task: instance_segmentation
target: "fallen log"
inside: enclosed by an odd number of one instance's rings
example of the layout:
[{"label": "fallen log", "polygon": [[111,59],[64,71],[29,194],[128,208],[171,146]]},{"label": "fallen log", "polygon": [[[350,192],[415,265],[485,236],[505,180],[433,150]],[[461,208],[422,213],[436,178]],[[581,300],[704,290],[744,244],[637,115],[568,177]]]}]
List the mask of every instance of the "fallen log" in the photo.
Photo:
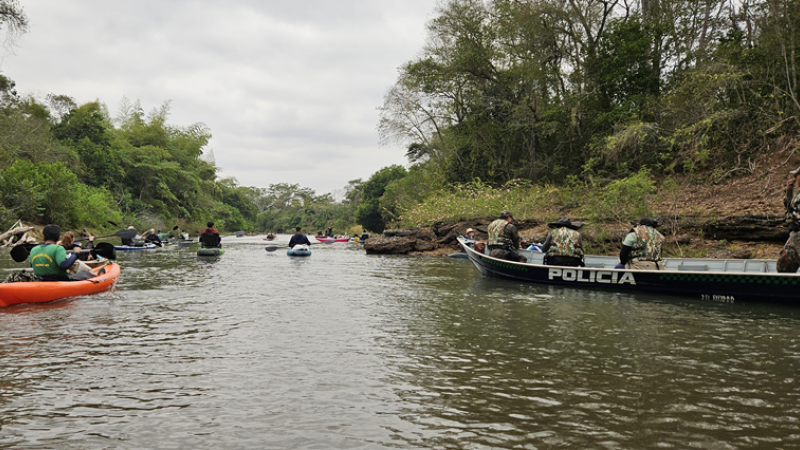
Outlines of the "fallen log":
[{"label": "fallen log", "polygon": [[[15,235],[26,234],[30,231],[34,229],[34,227],[16,227],[18,228],[13,228],[6,232],[0,235],[0,242]],[[3,245],[4,247],[9,245],[10,241]],[[22,241],[22,239],[19,240]]]}]

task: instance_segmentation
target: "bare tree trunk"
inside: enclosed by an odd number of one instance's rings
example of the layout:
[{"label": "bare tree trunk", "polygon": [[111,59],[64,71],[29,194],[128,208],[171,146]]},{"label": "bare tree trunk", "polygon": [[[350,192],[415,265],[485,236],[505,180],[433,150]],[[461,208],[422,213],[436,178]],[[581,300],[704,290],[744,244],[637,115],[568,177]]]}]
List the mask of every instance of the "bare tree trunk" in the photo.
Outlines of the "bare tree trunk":
[{"label": "bare tree trunk", "polygon": [[[29,232],[29,231],[33,230],[33,227],[17,227],[19,228],[14,228],[0,235],[0,242],[14,235],[25,233]],[[2,246],[8,246],[8,243]],[[24,239],[20,239],[21,243]]]}]

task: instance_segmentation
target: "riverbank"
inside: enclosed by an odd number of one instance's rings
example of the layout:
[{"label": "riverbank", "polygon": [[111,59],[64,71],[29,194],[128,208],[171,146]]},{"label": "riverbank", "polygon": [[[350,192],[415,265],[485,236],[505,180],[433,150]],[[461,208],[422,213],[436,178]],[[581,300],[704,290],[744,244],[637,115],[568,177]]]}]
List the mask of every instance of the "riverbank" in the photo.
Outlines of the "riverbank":
[{"label": "riverbank", "polygon": [[[776,259],[789,234],[784,221],[783,195],[788,172],[800,166],[800,156],[788,151],[774,153],[749,164],[739,176],[712,173],[676,176],[660,181],[657,191],[647,199],[648,203],[643,210],[660,219],[659,229],[667,240],[664,249],[664,256]],[[518,219],[515,223],[523,240],[527,242],[543,242],[549,230],[546,224],[561,216],[587,224],[580,230],[588,253],[599,255],[618,255],[622,239],[636,217],[591,220],[585,216],[586,208],[564,200],[567,196],[556,194],[551,195],[552,201],[538,206],[538,213],[513,211]],[[380,254],[445,255],[459,250],[455,238],[470,228],[478,229],[477,238],[486,240],[487,225],[497,217],[473,218],[438,222],[429,225],[407,227],[397,230],[390,230],[364,244],[368,253]],[[633,209],[623,205],[620,209],[629,211]]]}]

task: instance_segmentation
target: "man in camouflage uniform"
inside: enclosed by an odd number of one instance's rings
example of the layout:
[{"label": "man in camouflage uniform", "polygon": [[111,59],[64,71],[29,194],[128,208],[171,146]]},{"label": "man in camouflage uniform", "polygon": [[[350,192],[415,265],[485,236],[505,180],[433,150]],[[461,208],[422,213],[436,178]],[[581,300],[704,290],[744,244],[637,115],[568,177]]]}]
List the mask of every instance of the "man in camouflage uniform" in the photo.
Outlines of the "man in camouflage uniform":
[{"label": "man in camouflage uniform", "polygon": [[795,273],[800,267],[800,189],[794,192],[795,187],[800,186],[800,168],[790,172],[791,177],[787,182],[784,204],[787,212],[786,217],[789,227],[790,232],[789,237],[783,248],[777,261],[777,271],[782,272]]},{"label": "man in camouflage uniform", "polygon": [[520,241],[516,227],[512,224],[513,216],[511,212],[505,210],[501,212],[500,218],[492,222],[488,228],[488,245],[490,252],[490,256],[511,261],[520,262],[527,262],[527,258],[518,253],[519,245]]},{"label": "man in camouflage uniform", "polygon": [[655,220],[647,218],[641,218],[635,227],[631,229],[622,242],[622,248],[620,254],[620,262],[626,269],[641,270],[664,270],[664,265],[661,255],[662,246],[664,241],[664,236],[655,229],[658,225]]},{"label": "man in camouflage uniform", "polygon": [[573,224],[568,218],[562,218],[557,221],[547,225],[554,230],[549,233],[542,247],[542,251],[546,253],[545,258],[545,264],[552,265],[578,267],[583,267],[584,263],[583,259],[584,255],[581,236],[577,230],[583,225]]}]

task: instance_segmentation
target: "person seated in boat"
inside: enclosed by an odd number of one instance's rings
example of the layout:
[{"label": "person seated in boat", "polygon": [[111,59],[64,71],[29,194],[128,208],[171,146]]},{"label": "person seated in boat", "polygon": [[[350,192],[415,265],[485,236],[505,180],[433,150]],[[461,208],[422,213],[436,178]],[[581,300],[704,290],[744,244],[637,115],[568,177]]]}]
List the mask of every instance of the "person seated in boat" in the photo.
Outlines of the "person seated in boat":
[{"label": "person seated in boat", "polygon": [[369,234],[365,231],[362,231],[362,233],[360,237],[360,241],[363,241],[368,239],[369,238]]},{"label": "person seated in boat", "polygon": [[91,272],[79,271],[71,275],[67,272],[76,262],[80,253],[75,251],[68,257],[64,246],[58,244],[61,236],[61,229],[56,225],[51,224],[44,227],[43,231],[44,239],[44,243],[36,246],[31,249],[28,260],[33,270],[34,275],[43,281],[60,281],[83,280],[94,277],[94,273]]},{"label": "person seated in boat", "polygon": [[206,248],[221,248],[221,239],[218,231],[213,228],[214,224],[211,220],[207,224],[207,229],[200,233],[199,240],[201,247]]},{"label": "person seated in boat", "polygon": [[[71,266],[67,269],[67,273],[71,276],[79,272],[91,272],[91,268],[83,261],[88,261],[93,258],[90,252],[81,252],[83,248],[80,243],[74,241],[74,233],[70,231],[66,231],[61,237],[57,243],[66,249],[65,250],[78,254],[78,260]],[[87,249],[93,248],[93,243],[94,237],[90,235],[87,245]]]},{"label": "person seated in boat", "polygon": [[[134,238],[121,238],[122,245],[125,246],[134,246]],[[128,229],[136,229],[132,226],[129,226]]]},{"label": "person seated in boat", "polygon": [[476,236],[476,232],[473,228],[469,228],[466,230],[465,239],[465,243],[470,246],[476,241],[475,234]]},{"label": "person seated in boat", "polygon": [[326,237],[322,230],[321,231],[320,229],[316,235],[317,238],[324,237]]},{"label": "person seated in boat", "polygon": [[490,252],[490,256],[501,259],[518,262],[527,262],[527,258],[519,254],[520,242],[518,232],[515,226],[511,223],[514,219],[510,211],[505,210],[500,213],[500,218],[492,222],[488,228],[488,245]]},{"label": "person seated in boat", "polygon": [[[83,248],[79,242],[75,242],[74,233],[70,231],[66,231],[59,239],[58,244],[63,246],[66,251],[74,251],[78,253],[78,259],[81,261],[86,261],[94,258],[90,252],[80,253]],[[85,249],[92,249],[93,247],[94,236],[90,235]]]},{"label": "person seated in boat", "polygon": [[[658,223],[656,220],[649,218],[642,218],[637,223],[623,239],[622,246],[620,253],[620,265],[627,269],[636,270],[664,270],[664,263],[661,256],[661,253],[664,240],[664,236],[656,230]],[[623,268],[618,265],[617,268]]]},{"label": "person seated in boat", "polygon": [[311,245],[311,243],[306,236],[302,233],[302,229],[298,226],[294,235],[290,239],[288,246],[292,248],[297,245],[303,244],[307,245]]},{"label": "person seated in boat", "polygon": [[544,264],[551,265],[577,267],[584,267],[584,252],[582,246],[582,238],[580,234],[577,230],[581,228],[583,224],[574,224],[567,218],[562,218],[557,221],[552,223],[548,223],[548,228],[554,229],[548,235],[541,249],[545,253]]},{"label": "person seated in boat", "polygon": [[796,273],[800,267],[800,188],[800,166],[796,169],[789,172],[790,177],[787,181],[784,201],[784,205],[786,209],[786,217],[789,227],[789,236],[784,246],[779,255],[776,265],[777,272],[784,273]]},{"label": "person seated in boat", "polygon": [[156,232],[155,229],[151,228],[145,235],[144,239],[145,243],[150,243],[154,244],[159,247],[162,247],[162,242],[160,238]]}]

